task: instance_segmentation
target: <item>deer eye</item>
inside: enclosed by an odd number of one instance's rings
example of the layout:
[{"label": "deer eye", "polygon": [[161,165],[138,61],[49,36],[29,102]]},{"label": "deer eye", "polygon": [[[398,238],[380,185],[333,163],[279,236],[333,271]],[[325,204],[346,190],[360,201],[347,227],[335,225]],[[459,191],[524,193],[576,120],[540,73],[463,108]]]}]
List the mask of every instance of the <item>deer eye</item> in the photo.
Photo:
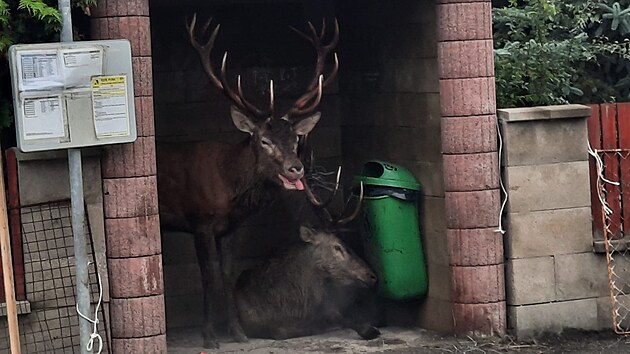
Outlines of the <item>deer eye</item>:
[{"label": "deer eye", "polygon": [[263,138],[261,139],[261,143],[263,146],[270,147],[271,145],[271,141],[269,139]]},{"label": "deer eye", "polygon": [[343,254],[343,248],[339,245],[335,245],[334,248],[335,251],[340,253]]}]

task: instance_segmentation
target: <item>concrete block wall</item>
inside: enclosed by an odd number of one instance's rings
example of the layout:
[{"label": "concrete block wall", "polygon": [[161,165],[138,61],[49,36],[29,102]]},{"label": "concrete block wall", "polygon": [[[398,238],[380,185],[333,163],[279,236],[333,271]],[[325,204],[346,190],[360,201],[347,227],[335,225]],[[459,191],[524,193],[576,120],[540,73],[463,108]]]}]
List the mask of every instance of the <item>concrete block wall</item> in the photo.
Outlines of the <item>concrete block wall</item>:
[{"label": "concrete block wall", "polygon": [[410,169],[422,184],[424,196],[420,210],[422,229],[422,239],[427,261],[429,280],[429,294],[420,305],[407,313],[415,316],[416,324],[428,328],[447,331],[453,327],[450,298],[451,287],[446,227],[441,147],[441,120],[438,77],[436,4],[431,0],[413,1],[406,0],[393,2],[363,1],[359,9],[354,3],[337,3],[338,16],[345,29],[343,40],[344,45],[340,54],[345,63],[340,81],[340,94],[342,98],[342,141],[343,159],[346,177],[360,173],[363,163],[371,159],[381,159],[402,165]]},{"label": "concrete block wall", "polygon": [[610,305],[605,255],[593,253],[593,243],[589,189],[589,174],[586,117],[590,116],[590,107],[576,105],[498,110],[504,144],[503,175],[509,197],[505,216],[507,232],[505,236],[506,274],[506,286],[508,325],[520,338],[547,332],[557,332],[571,328],[594,330],[610,326]]},{"label": "concrete block wall", "polygon": [[194,239],[192,234],[176,232],[162,232],[162,250],[177,250],[177,252],[164,252],[162,257],[164,275],[165,293],[167,328],[201,326],[203,319],[203,311],[202,284],[200,272],[194,247]]}]

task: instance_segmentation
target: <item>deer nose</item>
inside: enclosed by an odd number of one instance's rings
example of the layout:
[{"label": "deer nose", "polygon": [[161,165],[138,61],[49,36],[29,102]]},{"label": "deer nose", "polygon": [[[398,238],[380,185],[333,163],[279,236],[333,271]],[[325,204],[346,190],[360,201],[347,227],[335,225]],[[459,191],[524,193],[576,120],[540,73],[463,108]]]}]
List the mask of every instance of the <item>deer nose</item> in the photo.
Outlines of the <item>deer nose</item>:
[{"label": "deer nose", "polygon": [[286,170],[291,176],[297,179],[302,177],[304,173],[304,168],[302,164],[300,163],[293,163],[295,164],[290,164]]},{"label": "deer nose", "polygon": [[289,172],[296,174],[302,174],[304,170],[303,166],[299,165],[301,166],[293,166],[289,168]]}]

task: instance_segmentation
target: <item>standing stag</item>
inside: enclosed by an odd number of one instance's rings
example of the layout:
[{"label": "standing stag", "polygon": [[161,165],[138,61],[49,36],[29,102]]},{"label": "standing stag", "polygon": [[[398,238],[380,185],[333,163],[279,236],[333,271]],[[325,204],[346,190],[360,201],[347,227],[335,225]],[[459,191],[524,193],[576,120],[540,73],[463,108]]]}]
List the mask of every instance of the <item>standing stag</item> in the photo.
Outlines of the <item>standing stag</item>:
[{"label": "standing stag", "polygon": [[204,70],[212,83],[232,101],[231,116],[236,128],[250,135],[239,144],[228,144],[216,142],[157,143],[158,185],[160,215],[163,228],[193,233],[195,237],[195,246],[201,273],[204,297],[204,320],[203,329],[204,347],[217,348],[218,344],[212,321],[212,314],[217,312],[212,303],[214,290],[225,297],[229,329],[237,341],[247,341],[246,336],[239,322],[234,295],[234,281],[231,275],[232,261],[229,252],[221,252],[220,238],[231,234],[249,216],[272,201],[282,189],[297,190],[307,190],[312,197],[309,187],[304,180],[304,166],[298,156],[298,140],[312,130],[320,118],[320,112],[315,112],[321,100],[323,88],[333,80],[338,71],[338,60],[335,52],[333,70],[324,78],[323,74],[326,58],[338,42],[339,28],[336,20],[332,37],[328,44],[322,43],[326,35],[325,22],[319,34],[310,22],[310,35],[293,29],[313,44],[317,55],[314,76],[306,91],[285,114],[277,117],[274,107],[273,81],[270,82],[270,99],[268,109],[259,109],[244,97],[239,74],[235,91],[230,85],[226,77],[227,52],[224,54],[219,75],[215,73],[211,60],[211,52],[219,30],[219,24],[208,34],[212,18],[207,21],[197,37],[196,14],[187,26],[191,44],[199,54]]}]

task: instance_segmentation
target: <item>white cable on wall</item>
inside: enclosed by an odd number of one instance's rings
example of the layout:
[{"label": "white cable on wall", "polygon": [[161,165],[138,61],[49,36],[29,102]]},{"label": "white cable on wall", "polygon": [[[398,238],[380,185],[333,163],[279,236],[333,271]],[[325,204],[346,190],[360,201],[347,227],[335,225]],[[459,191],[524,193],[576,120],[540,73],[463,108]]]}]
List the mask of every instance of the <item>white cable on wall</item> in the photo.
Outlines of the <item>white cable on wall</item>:
[{"label": "white cable on wall", "polygon": [[503,196],[503,200],[500,209],[498,219],[498,227],[495,231],[505,235],[506,231],[503,227],[502,222],[502,217],[508,198],[508,194],[506,189],[503,183],[503,177],[501,169],[502,153],[503,144],[498,118],[496,122],[497,135],[499,144],[498,151],[498,162],[499,180],[501,191]]}]

